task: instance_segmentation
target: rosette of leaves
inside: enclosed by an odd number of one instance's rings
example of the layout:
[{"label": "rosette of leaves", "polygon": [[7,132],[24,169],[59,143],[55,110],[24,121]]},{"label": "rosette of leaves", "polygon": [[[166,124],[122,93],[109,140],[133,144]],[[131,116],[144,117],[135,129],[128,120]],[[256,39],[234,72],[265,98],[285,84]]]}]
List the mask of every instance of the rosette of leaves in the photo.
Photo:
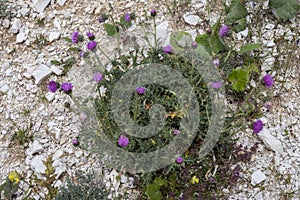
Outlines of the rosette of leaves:
[{"label": "rosette of leaves", "polygon": [[12,199],[14,195],[17,191],[19,188],[19,182],[20,178],[19,174],[15,171],[12,171],[6,179],[4,183],[0,186],[0,199],[2,199],[1,196],[2,190],[4,193],[4,195],[6,199]]},{"label": "rosette of leaves", "polygon": [[236,32],[238,32],[243,31],[246,27],[246,17],[248,13],[244,5],[241,0],[233,0],[230,6],[226,10],[225,24],[226,24],[232,27],[231,29]]}]

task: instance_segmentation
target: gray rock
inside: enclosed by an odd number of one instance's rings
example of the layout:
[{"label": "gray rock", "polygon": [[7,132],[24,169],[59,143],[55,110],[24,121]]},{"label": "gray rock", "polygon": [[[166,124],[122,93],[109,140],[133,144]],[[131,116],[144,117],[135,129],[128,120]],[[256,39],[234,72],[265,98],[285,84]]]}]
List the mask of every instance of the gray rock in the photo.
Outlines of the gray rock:
[{"label": "gray rock", "polygon": [[200,19],[200,17],[196,15],[194,15],[190,13],[187,13],[183,15],[184,21],[189,24],[194,26],[197,25]]},{"label": "gray rock", "polygon": [[12,20],[12,24],[11,22],[12,25],[10,29],[11,34],[12,33],[16,33],[14,34],[18,33],[22,25],[22,23],[20,19],[15,18],[13,22]]},{"label": "gray rock", "polygon": [[24,17],[29,15],[30,9],[28,8],[22,7],[24,8],[22,8],[19,10],[20,14]]},{"label": "gray rock", "polygon": [[5,28],[9,28],[10,24],[10,21],[8,19],[4,19],[2,23],[2,26]]},{"label": "gray rock", "polygon": [[49,42],[51,42],[55,40],[59,39],[60,35],[60,33],[58,32],[50,32],[49,37]]},{"label": "gray rock", "polygon": [[7,84],[3,84],[5,85],[0,86],[0,92],[5,93],[6,93],[10,90],[10,86]]},{"label": "gray rock", "polygon": [[27,38],[27,34],[25,33],[18,33],[16,39],[16,43],[20,43],[24,42]]},{"label": "gray rock", "polygon": [[14,75],[13,70],[9,68],[9,70],[8,68],[5,72],[5,76],[8,77],[12,77]]},{"label": "gray rock", "polygon": [[255,171],[251,176],[251,184],[254,186],[264,181],[266,178],[265,174],[259,170]]},{"label": "gray rock", "polygon": [[35,83],[38,84],[39,84],[52,73],[52,70],[47,66],[43,64],[41,64],[33,73],[32,75],[35,79]]},{"label": "gray rock", "polygon": [[261,139],[268,149],[269,149],[277,153],[282,154],[283,152],[283,147],[281,143],[278,139],[271,135],[269,129],[265,128],[262,128],[264,129],[260,132],[258,134],[259,139]]},{"label": "gray rock", "polygon": [[156,32],[157,40],[162,41],[162,42],[165,46],[168,37],[168,33],[167,30],[169,25],[168,21],[165,21],[163,22],[156,27]]},{"label": "gray rock", "polygon": [[55,97],[55,93],[47,92],[45,95],[45,98],[49,101],[47,102],[51,102]]},{"label": "gray rock", "polygon": [[54,73],[59,76],[63,74],[63,69],[60,68],[56,66],[50,66],[51,69],[53,73]]},{"label": "gray rock", "polygon": [[31,143],[30,144],[29,148],[26,150],[26,155],[31,155],[42,152],[44,149],[42,145],[37,141],[36,140]]},{"label": "gray rock", "polygon": [[1,66],[2,69],[5,70],[10,66],[10,64],[7,60],[6,62],[4,62]]},{"label": "gray rock", "polygon": [[44,173],[45,173],[46,168],[44,164],[43,163],[44,159],[45,161],[45,157],[42,155],[38,155],[34,157],[30,163],[30,167],[32,168],[34,172],[39,174]]},{"label": "gray rock", "polygon": [[65,4],[66,0],[57,0],[57,3],[61,6],[63,6]]},{"label": "gray rock", "polygon": [[51,0],[33,0],[34,8],[35,6],[36,11],[40,13],[44,11],[44,10],[49,4]]}]

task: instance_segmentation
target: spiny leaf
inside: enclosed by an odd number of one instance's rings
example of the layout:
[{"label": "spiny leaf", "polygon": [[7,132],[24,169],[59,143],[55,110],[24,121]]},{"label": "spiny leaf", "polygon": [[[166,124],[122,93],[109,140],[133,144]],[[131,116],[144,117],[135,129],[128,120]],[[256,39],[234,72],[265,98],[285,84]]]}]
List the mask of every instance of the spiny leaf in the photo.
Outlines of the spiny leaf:
[{"label": "spiny leaf", "polygon": [[72,39],[68,37],[64,37],[63,39],[68,42],[71,43],[72,43]]},{"label": "spiny leaf", "polygon": [[284,20],[287,20],[292,18],[296,15],[300,8],[300,2],[297,0],[270,0],[269,3],[269,7],[273,9],[272,11],[275,16],[275,17],[280,18]]},{"label": "spiny leaf", "polygon": [[117,27],[111,24],[105,24],[103,25],[105,30],[109,36],[113,36],[117,34]]},{"label": "spiny leaf", "polygon": [[232,82],[232,89],[236,90],[237,91],[241,91],[245,90],[247,84],[249,79],[249,72],[247,70],[241,69],[236,69],[232,71],[230,75],[229,73],[228,81]]},{"label": "spiny leaf", "polygon": [[255,50],[256,49],[258,49],[262,46],[259,44],[247,44],[245,45],[240,48],[240,52],[243,53]]}]

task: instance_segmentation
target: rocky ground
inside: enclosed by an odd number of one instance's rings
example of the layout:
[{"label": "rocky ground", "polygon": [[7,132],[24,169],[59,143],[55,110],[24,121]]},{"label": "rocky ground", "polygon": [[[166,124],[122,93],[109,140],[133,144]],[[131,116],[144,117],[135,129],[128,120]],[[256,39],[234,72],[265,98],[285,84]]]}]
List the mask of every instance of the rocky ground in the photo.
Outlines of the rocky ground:
[{"label": "rocky ground", "polygon": [[[150,1],[146,0],[134,1],[126,1],[48,0],[41,1],[33,0],[9,0],[14,15],[10,18],[1,19],[0,32],[0,157],[0,180],[4,181],[9,171],[16,170],[27,179],[36,174],[39,178],[45,170],[43,162],[49,155],[53,155],[55,171],[57,178],[55,185],[59,188],[63,183],[60,178],[65,174],[74,175],[77,170],[87,171],[92,168],[102,175],[106,185],[112,192],[111,198],[116,199],[121,196],[125,199],[134,199],[133,178],[122,175],[119,182],[116,177],[119,173],[114,170],[108,170],[95,158],[85,151],[72,145],[72,139],[78,135],[80,130],[80,118],[76,111],[76,107],[68,95],[62,92],[54,93],[47,92],[47,84],[49,80],[74,83],[74,93],[84,87],[84,83],[92,78],[81,76],[85,63],[79,62],[73,66],[67,74],[62,76],[64,70],[51,64],[51,60],[65,60],[71,56],[67,51],[69,45],[62,38],[71,36],[72,31],[77,30],[84,34],[88,29],[95,34],[100,45],[109,53],[113,53],[112,39],[105,35],[102,25],[97,21],[100,14],[109,10],[109,2],[114,9],[112,14],[116,17],[128,12],[135,12],[140,21],[146,20],[143,16],[153,8],[158,9],[158,37],[163,39],[167,38],[170,32],[176,30],[185,30],[195,37],[197,33],[203,33],[210,23],[217,21],[222,3],[221,1],[192,0],[191,4],[183,5],[185,1],[178,1],[178,5],[173,5],[173,1]],[[298,14],[291,22],[279,23],[267,10],[266,2],[257,14],[257,4],[249,0],[247,7],[249,12],[248,23],[259,24],[260,29],[248,29],[236,35],[236,40],[241,44],[245,43],[244,38],[251,30],[252,34],[251,41],[260,42],[264,45],[262,56],[263,61],[262,70],[276,69],[273,73],[276,79],[274,88],[267,92],[275,96],[270,101],[270,107],[266,110],[262,120],[266,126],[261,134],[255,136],[250,129],[242,132],[240,142],[246,146],[259,142],[258,152],[250,164],[243,166],[244,170],[241,183],[232,191],[223,191],[230,193],[231,199],[300,199],[300,163],[299,88],[300,78],[299,62],[299,47],[295,42],[299,37],[300,15]],[[12,139],[14,134],[19,131],[26,133],[28,137],[33,136],[33,140],[27,148],[17,140]],[[129,30],[133,35],[142,36],[135,24]],[[66,107],[66,103],[71,103],[70,109]],[[210,6],[210,16],[207,10]],[[26,185],[21,185],[25,191]]]}]

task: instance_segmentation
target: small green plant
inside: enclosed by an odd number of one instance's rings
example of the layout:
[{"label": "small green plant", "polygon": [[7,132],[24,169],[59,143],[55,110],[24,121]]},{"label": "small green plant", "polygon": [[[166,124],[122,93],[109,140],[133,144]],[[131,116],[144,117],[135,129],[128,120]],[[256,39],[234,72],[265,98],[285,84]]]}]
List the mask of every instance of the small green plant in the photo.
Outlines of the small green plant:
[{"label": "small green plant", "polygon": [[44,25],[45,18],[44,17],[42,18],[38,18],[36,21],[36,23],[40,26]]},{"label": "small green plant", "polygon": [[4,193],[5,198],[9,199],[13,199],[14,194],[16,193],[19,188],[19,182],[21,178],[17,171],[13,171],[11,172],[10,172],[4,183],[0,186],[0,199],[2,199],[1,196],[2,190]]},{"label": "small green plant", "polygon": [[54,188],[54,184],[56,180],[55,169],[53,166],[53,161],[51,156],[48,156],[46,160],[44,161],[43,162],[46,168],[44,175],[43,173],[44,179],[38,179],[35,175],[34,179],[35,183],[40,187],[46,188],[48,192],[46,196],[46,200],[53,200],[55,197],[57,193],[58,190],[55,186]]},{"label": "small green plant", "polygon": [[33,142],[33,135],[28,132],[32,129],[33,125],[31,122],[25,130],[20,128],[18,128],[17,132],[16,130],[12,137],[10,146],[13,145],[17,145],[24,146],[24,149],[27,149],[29,146],[29,144],[32,140]]},{"label": "small green plant", "polygon": [[272,10],[276,18],[284,20],[292,19],[298,12],[300,9],[300,2],[297,0],[287,0],[283,1],[279,0],[270,0],[269,2],[269,6]]},{"label": "small green plant", "polygon": [[0,0],[0,19],[6,18],[7,17],[11,17],[12,14],[10,10],[8,5],[8,1],[6,0]]},{"label": "small green plant", "polygon": [[40,35],[37,35],[33,43],[33,44],[37,45],[38,48],[41,49],[49,43],[49,42],[46,37],[42,34],[38,34]]},{"label": "small green plant", "polygon": [[162,200],[163,198],[163,196],[160,190],[162,186],[166,185],[166,181],[164,179],[157,177],[156,177],[153,182],[147,185],[147,187],[146,194],[149,199],[150,200]]},{"label": "small green plant", "polygon": [[55,200],[94,200],[104,200],[108,199],[108,193],[105,188],[102,182],[96,182],[94,177],[93,172],[86,175],[82,174],[84,173],[79,173],[76,175],[77,179],[73,181],[72,182],[68,176],[67,178],[65,187],[60,188],[60,190],[57,195],[56,194]]}]

